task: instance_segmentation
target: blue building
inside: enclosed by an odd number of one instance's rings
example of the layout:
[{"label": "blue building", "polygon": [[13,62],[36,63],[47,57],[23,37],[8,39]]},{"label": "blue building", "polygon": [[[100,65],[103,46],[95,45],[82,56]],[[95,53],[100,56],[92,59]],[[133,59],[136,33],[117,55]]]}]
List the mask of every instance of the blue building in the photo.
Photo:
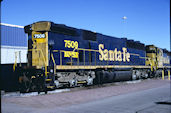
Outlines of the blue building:
[{"label": "blue building", "polygon": [[0,71],[0,77],[1,89],[9,91],[15,90],[17,83],[17,79],[16,75],[14,75],[13,69],[13,65],[15,62],[18,63],[26,63],[27,61],[27,36],[24,31],[24,27],[22,26],[8,24],[0,23],[1,31],[1,41],[0,46],[1,50],[0,65],[1,66]]},{"label": "blue building", "polygon": [[0,26],[1,24],[1,46],[0,44],[1,48],[1,60],[0,64],[14,64],[15,60],[15,56],[17,56],[17,63],[20,63],[19,54],[20,52],[21,56],[21,63],[26,63],[27,49],[27,36],[24,32],[24,27],[22,26],[20,26],[8,24],[1,23]]}]

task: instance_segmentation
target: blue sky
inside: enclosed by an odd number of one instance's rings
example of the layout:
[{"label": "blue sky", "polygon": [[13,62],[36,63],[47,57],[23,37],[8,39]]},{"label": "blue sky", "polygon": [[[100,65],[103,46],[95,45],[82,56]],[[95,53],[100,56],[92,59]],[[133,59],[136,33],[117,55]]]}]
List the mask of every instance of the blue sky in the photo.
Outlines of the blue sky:
[{"label": "blue sky", "polygon": [[[5,23],[25,26],[34,22],[39,21],[52,21],[56,23],[63,24],[73,27],[78,28],[85,29],[98,32],[106,35],[118,37],[127,37],[128,39],[132,39],[147,44],[145,45],[152,44],[162,48],[166,48],[170,51],[170,0],[4,0],[1,4],[1,19],[2,23]],[[121,17],[125,16],[128,18],[124,21]]]}]

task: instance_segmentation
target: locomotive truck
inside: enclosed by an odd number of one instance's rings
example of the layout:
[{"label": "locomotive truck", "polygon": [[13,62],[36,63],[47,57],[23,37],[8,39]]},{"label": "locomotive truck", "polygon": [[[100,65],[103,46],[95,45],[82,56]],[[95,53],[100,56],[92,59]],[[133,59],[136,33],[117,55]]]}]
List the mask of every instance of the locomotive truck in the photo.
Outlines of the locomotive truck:
[{"label": "locomotive truck", "polygon": [[52,22],[46,21],[39,21],[24,27],[25,31],[28,35],[28,53],[27,55],[28,61],[27,65],[18,67],[14,66],[19,79],[20,87],[20,91],[24,92],[35,91],[47,91],[47,90],[66,86],[73,87],[80,85],[87,85],[100,84],[110,82],[130,80],[159,76],[161,75],[163,69],[167,70],[170,69],[170,52],[157,47],[153,45],[146,45],[138,41],[130,40],[126,38],[120,38],[109,36],[94,32],[82,29],[78,29],[61,24],[56,24]]}]

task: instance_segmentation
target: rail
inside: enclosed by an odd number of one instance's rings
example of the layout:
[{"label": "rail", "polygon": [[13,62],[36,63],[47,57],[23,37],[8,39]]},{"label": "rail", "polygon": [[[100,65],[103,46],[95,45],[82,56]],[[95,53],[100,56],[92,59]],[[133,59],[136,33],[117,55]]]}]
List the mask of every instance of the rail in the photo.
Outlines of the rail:
[{"label": "rail", "polygon": [[[97,52],[100,52],[98,50],[86,49],[79,48],[76,50],[79,54],[80,51],[83,51],[83,62],[80,61],[80,57],[78,56],[76,59],[78,60],[73,60],[72,53],[76,51],[75,50],[70,52],[71,53],[70,57],[70,61],[68,62],[66,63],[68,64],[63,64],[63,56],[62,58],[63,54],[65,54],[66,51],[64,50],[53,50],[53,52],[51,56],[54,56],[55,53],[59,53],[59,58],[60,56],[59,60],[60,58],[59,64],[60,66],[65,65],[71,65],[72,67],[73,64],[78,65],[82,64],[80,65],[86,65],[86,52],[90,52],[88,53],[90,54],[88,56],[89,60],[88,60],[89,64],[87,65],[92,65],[93,64],[92,61],[93,61],[91,55],[92,57],[92,53],[90,53],[91,52],[94,52],[94,62],[95,60],[94,65],[96,65],[97,61],[96,63],[96,58]],[[54,57],[52,58],[53,60],[53,62],[56,66],[55,60],[54,62]]]},{"label": "rail", "polygon": [[51,53],[51,57],[54,65],[54,74],[56,74],[56,64],[54,58],[53,53]]},{"label": "rail", "polygon": [[[69,67],[69,65],[72,66],[96,66],[98,67],[104,65],[102,66],[107,65],[109,65],[109,67],[112,65],[120,64],[120,62],[110,61],[106,60],[108,61],[100,61],[100,59],[98,63],[97,60],[97,55],[99,54],[99,50],[88,49],[78,48],[76,49],[72,50],[74,51],[69,51],[71,52],[70,57],[67,57],[71,59],[69,60],[68,58],[68,62],[63,61],[63,57],[65,53],[65,50],[53,50],[52,55],[53,53],[53,57],[54,56],[58,53],[59,58],[57,62],[57,63],[54,64],[57,66],[61,66],[59,67],[65,66]],[[138,56],[139,58],[144,59],[148,59],[150,62],[151,69],[153,68],[152,64],[151,59],[146,57],[142,57],[138,54],[136,54],[130,53],[130,55]],[[73,58],[72,56],[72,52],[78,52],[79,54],[80,55],[76,58]],[[54,57],[52,58],[54,59]],[[52,61],[54,62],[56,61]],[[123,55],[123,52],[122,53]]]},{"label": "rail", "polygon": [[[21,51],[16,51],[15,54],[15,59],[13,67],[13,71],[15,71],[16,66],[17,68],[17,63],[18,57],[17,56],[19,56],[19,65],[21,68]],[[19,55],[17,55],[17,54],[18,54]]]}]

